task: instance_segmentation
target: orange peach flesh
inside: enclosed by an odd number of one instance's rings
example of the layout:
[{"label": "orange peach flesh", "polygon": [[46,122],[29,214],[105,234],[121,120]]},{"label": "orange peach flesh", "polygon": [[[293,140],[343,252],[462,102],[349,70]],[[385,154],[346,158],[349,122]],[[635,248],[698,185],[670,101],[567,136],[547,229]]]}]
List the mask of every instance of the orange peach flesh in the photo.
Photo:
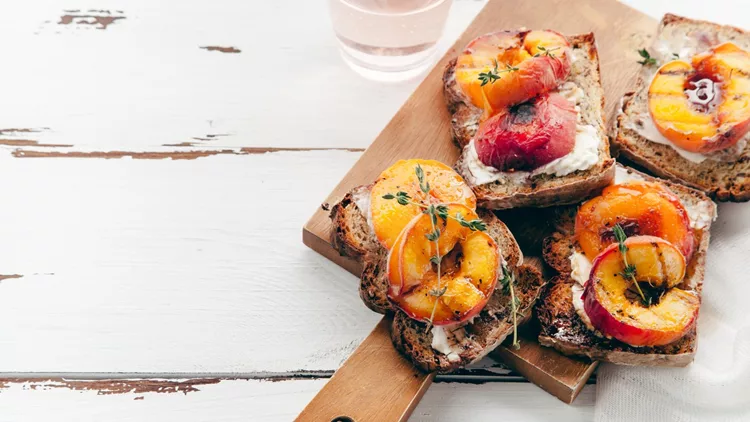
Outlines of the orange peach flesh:
[{"label": "orange peach flesh", "polygon": [[671,61],[660,68],[651,83],[648,94],[649,111],[658,130],[678,147],[694,152],[703,153],[725,149],[733,145],[750,130],[750,58],[750,54],[731,43],[724,43],[703,54],[696,55],[690,63],[679,60]]},{"label": "orange peach flesh", "polygon": [[[510,106],[517,104],[554,89],[567,78],[570,71],[570,45],[564,36],[552,31],[525,31],[521,32],[500,32],[488,34],[474,39],[457,59],[455,75],[458,85],[476,107],[483,109],[485,119]],[[478,75],[493,71],[496,63],[499,79],[483,84]],[[508,67],[519,68],[515,71],[507,71]]]},{"label": "orange peach flesh", "polygon": [[671,191],[659,184],[645,181],[632,181],[605,188],[601,195],[586,202],[580,207],[576,217],[575,236],[583,252],[589,259],[593,259],[604,249],[615,241],[612,228],[618,223],[625,228],[628,235],[650,235],[662,238],[676,245],[689,261],[694,249],[694,237],[687,212],[679,199]]},{"label": "orange peach flesh", "polygon": [[[387,169],[379,176],[371,190],[371,210],[372,222],[376,236],[386,249],[391,249],[395,243],[396,239],[404,228],[414,217],[422,212],[422,207],[413,204],[401,205],[394,199],[387,200],[382,197],[387,194],[396,194],[400,191],[405,192],[411,197],[411,201],[425,205],[429,202],[448,203],[459,203],[467,206],[472,210],[476,208],[476,198],[461,176],[448,166],[440,162],[432,160],[414,160],[400,160]],[[430,185],[431,199],[427,197],[420,189],[419,183],[415,171],[418,164],[422,167],[426,180]]]},{"label": "orange peach flesh", "polygon": [[[590,278],[586,285],[583,297],[585,310],[595,328],[606,335],[634,346],[658,346],[672,343],[685,335],[697,317],[700,301],[694,293],[674,287],[679,284],[684,276],[686,267],[684,258],[679,250],[665,240],[650,236],[639,236],[626,239],[628,263],[635,266],[637,281],[652,281],[652,285],[664,289],[662,295],[654,300],[653,304],[646,306],[633,290],[632,281],[623,278],[621,274],[624,269],[623,259],[617,245],[611,245],[600,254],[594,262]],[[630,288],[629,297],[625,294]]]},{"label": "orange peach flesh", "polygon": [[[439,288],[446,288],[445,294],[438,297],[431,293],[438,288],[438,278],[435,265],[429,260],[436,254],[435,243],[425,236],[433,230],[429,215],[422,214],[415,217],[403,232],[398,244],[392,248],[388,258],[389,284],[388,297],[409,316],[419,320],[429,320],[435,307],[434,325],[443,325],[463,321],[477,314],[484,307],[496,284],[499,255],[495,242],[485,233],[471,230],[452,219],[443,220],[439,218],[437,226],[441,233],[437,242],[442,258]],[[467,221],[478,217],[474,211],[461,204],[449,204],[448,215],[455,216],[460,213]]]}]

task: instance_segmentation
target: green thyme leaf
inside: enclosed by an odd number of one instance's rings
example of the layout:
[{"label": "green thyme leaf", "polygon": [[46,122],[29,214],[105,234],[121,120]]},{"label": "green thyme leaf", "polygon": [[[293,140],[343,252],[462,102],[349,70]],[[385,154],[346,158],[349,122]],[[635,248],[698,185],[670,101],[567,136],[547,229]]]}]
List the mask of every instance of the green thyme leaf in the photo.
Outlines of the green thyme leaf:
[{"label": "green thyme leaf", "polygon": [[637,62],[640,64],[644,66],[656,65],[657,63],[656,59],[651,57],[648,51],[644,48],[645,49],[638,50],[639,55],[643,58],[643,60]]},{"label": "green thyme leaf", "polygon": [[440,264],[442,260],[441,257],[437,256],[433,256],[430,258],[430,262],[433,264],[438,265]]},{"label": "green thyme leaf", "polygon": [[428,233],[425,235],[428,240],[431,241],[435,241],[439,238],[440,234],[440,233],[439,229],[435,229],[435,231]]},{"label": "green thyme leaf", "polygon": [[436,288],[431,290],[430,290],[429,294],[435,297],[440,297],[444,295],[447,290],[447,286],[444,287],[439,289]]},{"label": "green thyme leaf", "polygon": [[390,200],[394,199],[396,197],[392,194],[388,193],[388,194],[382,196],[383,199]]}]

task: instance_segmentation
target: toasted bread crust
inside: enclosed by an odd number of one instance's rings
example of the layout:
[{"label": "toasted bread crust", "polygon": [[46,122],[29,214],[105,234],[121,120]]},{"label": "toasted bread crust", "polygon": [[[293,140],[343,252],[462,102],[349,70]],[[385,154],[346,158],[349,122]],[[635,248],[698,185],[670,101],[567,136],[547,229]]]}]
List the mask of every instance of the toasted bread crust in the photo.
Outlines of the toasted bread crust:
[{"label": "toasted bread crust", "polygon": [[696,339],[695,325],[689,333],[676,342],[669,345],[656,347],[633,347],[613,339],[608,339],[596,336],[585,326],[573,307],[571,287],[575,281],[563,276],[553,278],[543,294],[543,300],[539,301],[536,307],[536,313],[542,328],[539,337],[540,344],[548,347],[552,347],[565,354],[584,356],[595,360],[628,365],[661,366],[685,366],[692,361],[695,353]]},{"label": "toasted bread crust", "polygon": [[[543,259],[561,275],[553,280],[537,305],[536,310],[542,329],[539,336],[540,344],[554,348],[566,354],[586,356],[593,359],[628,365],[685,366],[692,361],[695,351],[695,327],[685,336],[673,344],[659,347],[633,347],[618,341],[598,337],[584,325],[573,306],[571,287],[574,282],[569,276],[571,271],[569,257],[577,248],[574,231],[577,207],[572,206],[555,209],[554,223],[555,232],[543,241]],[[710,226],[694,231],[696,244],[695,251],[688,265],[685,278],[679,287],[694,290],[701,294],[707,252],[710,240]],[[664,180],[652,177],[632,169],[626,169],[629,173],[649,181],[655,181],[663,184],[679,197],[683,203],[696,205],[710,200],[703,192]],[[715,207],[709,207],[712,211],[710,218],[715,217]]]},{"label": "toasted bread crust", "polygon": [[[410,318],[402,312],[398,312],[394,317],[391,334],[394,345],[418,367],[427,372],[437,371],[441,373],[450,372],[480,359],[504,341],[513,331],[512,311],[510,305],[510,295],[497,288],[488,303],[472,323],[465,327],[471,340],[461,347],[460,360],[450,361],[446,355],[437,352],[431,348],[432,334],[426,324]],[[527,321],[531,316],[533,307],[545,283],[539,271],[531,265],[521,265],[517,270],[517,277],[514,291],[520,302],[517,316],[519,325]]]},{"label": "toasted bread crust", "polygon": [[[614,177],[614,159],[610,158],[603,113],[604,99],[599,70],[600,66],[594,36],[589,33],[568,37],[569,41],[574,49],[583,51],[591,65],[580,67],[578,77],[586,82],[588,96],[601,99],[598,103],[592,105],[594,118],[586,122],[598,128],[601,138],[601,147],[599,153],[599,162],[590,169],[559,177],[552,175],[536,175],[528,184],[504,186],[494,183],[475,186],[468,177],[464,177],[477,195],[478,206],[496,210],[520,207],[545,207],[575,203],[598,194]],[[452,116],[451,125],[454,143],[461,148],[465,147],[477,131],[482,111],[471,102],[461,90],[455,79],[455,69],[456,61],[454,58],[447,66],[443,76],[444,92],[448,109]],[[466,156],[462,154],[455,167],[460,174],[465,175]]]},{"label": "toasted bread crust", "polygon": [[[701,190],[717,201],[750,202],[750,143],[745,147],[737,162],[714,161],[709,159],[699,163],[688,160],[679,155],[671,146],[652,142],[638,133],[633,127],[640,127],[642,118],[650,118],[646,110],[647,94],[650,78],[649,69],[645,68],[641,71],[634,91],[625,95],[617,117],[612,129],[613,152],[648,170],[654,174]],[[738,28],[666,14],[659,25],[657,40],[669,39],[671,43],[675,42],[669,32],[678,29],[689,37],[700,37],[714,44],[730,40],[746,49],[750,48],[750,33]]]}]

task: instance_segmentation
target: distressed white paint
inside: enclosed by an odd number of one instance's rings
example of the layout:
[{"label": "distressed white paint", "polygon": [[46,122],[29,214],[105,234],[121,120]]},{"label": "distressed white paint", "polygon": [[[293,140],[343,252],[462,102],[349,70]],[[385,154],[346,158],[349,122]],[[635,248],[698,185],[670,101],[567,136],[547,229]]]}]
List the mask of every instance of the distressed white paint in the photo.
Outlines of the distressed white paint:
[{"label": "distressed white paint", "polygon": [[[3,59],[3,100],[0,104],[0,128],[50,128],[40,133],[18,135],[49,144],[70,144],[82,151],[112,150],[151,151],[167,144],[194,142],[201,148],[252,146],[299,147],[365,147],[372,141],[420,81],[388,85],[365,80],[343,65],[329,21],[327,1],[248,1],[226,0],[207,1],[95,0],[35,0],[3,4],[0,15],[0,55]],[[124,17],[101,31],[89,25],[58,25],[64,9],[92,9],[121,10]],[[442,54],[483,6],[484,1],[457,0],[439,49]],[[199,46],[234,46],[242,51],[236,55],[203,50]],[[192,139],[218,134],[229,135],[206,141]]]},{"label": "distressed white paint", "polygon": [[[172,372],[202,374],[209,372],[277,372],[334,369],[371,329],[378,317],[363,308],[356,295],[354,278],[300,245],[300,226],[358,156],[357,152],[313,152],[211,157],[192,161],[14,159],[0,151],[0,222],[0,274],[22,274],[24,278],[0,280],[0,372]],[[417,84],[417,80],[389,86],[366,81],[347,69],[338,56],[324,1],[236,1],[191,2],[132,0],[33,0],[0,5],[3,69],[0,128],[49,128],[37,133],[2,134],[1,139],[31,139],[42,143],[74,145],[57,151],[158,151],[180,148],[163,145],[192,141],[201,149],[250,146],[273,147],[362,147],[368,145]],[[107,395],[61,389],[30,389],[18,384],[0,392],[0,420],[249,420],[288,420],[299,412],[326,380],[278,382],[230,381],[199,387],[200,392],[183,394]],[[594,388],[587,386],[573,407],[566,406],[535,387],[524,383],[471,385],[439,383],[432,386],[414,414],[413,420],[591,420]],[[667,11],[744,26],[741,0],[723,0],[706,9],[704,2],[624,1],[656,17]],[[126,17],[104,31],[82,26],[56,24],[65,9],[118,9]],[[485,2],[456,0],[440,50],[445,50]],[[205,45],[232,46],[243,50],[238,55],[200,50]]]},{"label": "distressed white paint", "polygon": [[325,151],[216,156],[193,160],[19,159],[0,153],[0,187],[4,204],[0,209],[0,274],[21,274],[23,278],[0,280],[0,372],[274,372],[335,369],[371,330],[380,317],[363,306],[357,294],[357,279],[307,248],[301,243],[301,227],[361,153]]},{"label": "distressed white paint", "polygon": [[[164,420],[229,422],[234,421],[281,421],[292,420],[327,381],[322,379],[272,382],[249,380],[222,381],[218,384],[196,386],[200,391],[186,394],[176,393],[133,393],[106,395],[98,395],[96,391],[79,391],[50,387],[39,387],[39,383],[13,384],[0,392],[0,421],[52,420],[78,422],[107,420],[111,422]],[[522,383],[489,383],[480,385],[436,383],[431,386],[409,420],[415,421],[503,420],[509,422],[555,421],[560,422],[583,422],[593,420],[594,386],[586,386],[572,407],[563,403],[530,384]]]}]

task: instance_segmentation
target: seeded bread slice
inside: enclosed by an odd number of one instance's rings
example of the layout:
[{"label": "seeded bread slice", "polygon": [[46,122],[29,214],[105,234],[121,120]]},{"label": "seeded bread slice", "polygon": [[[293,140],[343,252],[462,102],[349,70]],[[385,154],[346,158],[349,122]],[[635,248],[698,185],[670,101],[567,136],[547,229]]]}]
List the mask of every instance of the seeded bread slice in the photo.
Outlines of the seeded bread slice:
[{"label": "seeded bread slice", "polygon": [[[651,119],[648,109],[648,90],[653,76],[659,66],[644,66],[639,75],[634,92],[625,95],[613,129],[613,152],[643,167],[656,175],[699,189],[718,201],[729,201],[742,202],[750,200],[750,142],[736,145],[738,158],[735,162],[717,161],[710,159],[697,163],[684,158],[669,145],[655,143],[643,136],[644,123]],[[682,59],[689,59],[689,56],[724,42],[731,41],[743,49],[750,50],[750,32],[727,26],[666,14],[660,23],[656,40],[649,50],[660,66],[672,59],[671,54],[680,54]]]},{"label": "seeded bread slice", "polygon": [[595,195],[614,178],[614,161],[610,156],[603,114],[604,97],[600,78],[598,54],[593,33],[568,37],[573,49],[573,61],[570,75],[565,82],[572,82],[582,89],[585,94],[580,105],[580,110],[582,123],[595,127],[600,138],[599,161],[592,167],[583,171],[577,171],[561,177],[547,174],[539,174],[520,182],[511,180],[480,185],[473,184],[467,168],[467,156],[465,148],[477,131],[482,111],[476,107],[472,103],[461,90],[455,78],[456,59],[448,64],[444,74],[444,92],[449,111],[452,116],[451,123],[454,142],[464,150],[455,167],[473,189],[477,197],[479,206],[490,209],[503,209],[519,207],[543,207],[576,203]]},{"label": "seeded bread slice", "polygon": [[[392,305],[387,296],[388,280],[386,270],[387,250],[380,245],[367,221],[366,212],[360,209],[358,202],[363,205],[362,196],[369,195],[370,186],[363,186],[354,189],[330,210],[333,223],[332,243],[340,254],[362,261],[363,267],[360,286],[360,296],[366,306],[378,313],[395,312],[391,335],[395,346],[418,367],[425,371],[450,372],[480,359],[502,342],[513,329],[512,321],[507,294],[500,289],[496,289],[488,303],[472,323],[458,329],[468,334],[467,340],[462,343],[458,360],[449,360],[447,356],[432,349],[432,334],[422,322],[414,321]],[[523,257],[515,238],[505,225],[492,212],[479,209],[477,213],[487,226],[487,232],[498,245],[502,256],[510,269],[515,269],[518,278],[516,293],[521,301],[518,312],[519,324],[528,318],[545,282],[538,270],[531,265],[522,265]]]},{"label": "seeded bread slice", "polygon": [[[578,248],[574,238],[574,229],[577,207],[564,207],[555,211],[555,232],[543,241],[543,259],[561,275],[552,280],[535,308],[541,327],[539,338],[540,344],[554,348],[565,354],[586,356],[592,359],[628,365],[671,366],[684,366],[692,362],[696,348],[696,335],[695,326],[677,342],[665,346],[653,347],[634,347],[613,339],[600,338],[584,324],[573,306],[571,289],[575,281],[570,278],[571,268],[569,257]],[[696,250],[687,266],[685,280],[677,287],[694,290],[701,295],[706,255],[710,238],[710,224],[716,216],[716,206],[705,194],[697,190],[650,176],[634,170],[618,166],[618,179],[623,172],[630,177],[663,183],[681,200],[688,210],[702,210],[705,214],[707,227],[694,229]]]}]

